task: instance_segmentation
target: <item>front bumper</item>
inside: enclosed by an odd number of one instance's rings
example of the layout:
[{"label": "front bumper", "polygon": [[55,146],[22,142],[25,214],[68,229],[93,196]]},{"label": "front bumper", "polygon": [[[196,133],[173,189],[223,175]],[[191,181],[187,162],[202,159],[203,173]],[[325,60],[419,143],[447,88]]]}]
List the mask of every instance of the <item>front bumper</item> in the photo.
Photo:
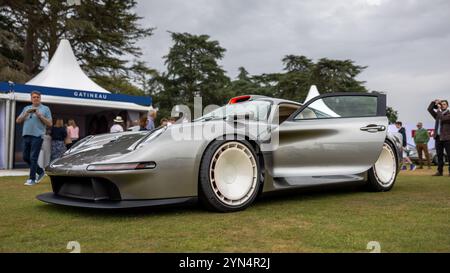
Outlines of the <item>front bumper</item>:
[{"label": "front bumper", "polygon": [[[191,166],[187,165],[180,166],[175,159],[171,162],[163,162],[154,169],[132,170],[106,171],[86,171],[86,165],[49,167],[45,170],[52,182],[52,186],[56,186],[60,183],[70,182],[72,184],[93,184],[95,190],[99,188],[95,186],[100,186],[100,191],[95,191],[100,193],[100,199],[105,192],[101,190],[101,186],[107,184],[106,192],[115,199],[126,200],[146,200],[163,199],[193,196],[197,196],[197,180]],[[53,192],[58,193],[58,187],[53,187]],[[77,196],[68,196],[71,197],[79,197]]]},{"label": "front bumper", "polygon": [[106,200],[98,200],[100,201],[82,199],[72,198],[58,195],[51,192],[38,195],[36,198],[41,201],[52,204],[62,205],[66,206],[87,208],[104,209],[125,209],[129,208],[152,207],[166,206],[177,205],[190,205],[197,202],[197,198],[195,197],[171,198],[167,199],[145,200],[122,200],[118,201]]}]

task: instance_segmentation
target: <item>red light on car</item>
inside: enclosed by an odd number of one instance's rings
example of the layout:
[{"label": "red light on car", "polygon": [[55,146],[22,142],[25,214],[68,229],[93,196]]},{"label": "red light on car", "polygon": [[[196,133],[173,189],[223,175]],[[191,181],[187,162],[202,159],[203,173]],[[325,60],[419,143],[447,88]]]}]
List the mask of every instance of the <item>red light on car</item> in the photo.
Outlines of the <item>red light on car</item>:
[{"label": "red light on car", "polygon": [[243,95],[245,96],[240,96],[232,98],[230,100],[228,104],[233,104],[243,102],[248,100],[252,97],[248,95]]}]

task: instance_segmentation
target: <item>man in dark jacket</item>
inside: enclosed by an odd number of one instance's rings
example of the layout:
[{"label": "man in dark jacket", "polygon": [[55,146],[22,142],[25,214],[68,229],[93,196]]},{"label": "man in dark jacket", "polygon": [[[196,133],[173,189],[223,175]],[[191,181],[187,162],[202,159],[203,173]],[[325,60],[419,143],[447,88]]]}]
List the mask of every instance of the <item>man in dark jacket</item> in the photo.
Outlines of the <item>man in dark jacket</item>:
[{"label": "man in dark jacket", "polygon": [[[450,154],[450,111],[448,107],[448,100],[438,100],[438,99],[431,102],[428,108],[428,112],[432,115],[435,120],[435,132],[434,136],[436,145],[436,149],[438,160],[438,171],[434,176],[443,176],[444,158],[444,149],[449,156]],[[450,165],[449,167],[449,177],[450,175]]]}]

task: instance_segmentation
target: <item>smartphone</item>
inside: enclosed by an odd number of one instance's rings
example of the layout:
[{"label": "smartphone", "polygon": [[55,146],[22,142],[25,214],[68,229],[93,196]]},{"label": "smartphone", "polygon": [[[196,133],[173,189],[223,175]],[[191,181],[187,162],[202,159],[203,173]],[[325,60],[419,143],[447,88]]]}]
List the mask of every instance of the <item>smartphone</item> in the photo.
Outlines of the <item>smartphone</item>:
[{"label": "smartphone", "polygon": [[37,109],[34,108],[30,109],[27,111],[29,113],[33,113],[37,111],[35,110]]}]

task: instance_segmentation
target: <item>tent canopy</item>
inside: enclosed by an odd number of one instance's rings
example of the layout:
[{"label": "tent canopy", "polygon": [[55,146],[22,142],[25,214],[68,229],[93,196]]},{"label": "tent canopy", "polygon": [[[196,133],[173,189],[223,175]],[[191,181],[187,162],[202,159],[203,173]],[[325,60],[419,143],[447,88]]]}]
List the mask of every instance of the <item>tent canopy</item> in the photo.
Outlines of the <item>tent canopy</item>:
[{"label": "tent canopy", "polygon": [[16,84],[9,82],[0,82],[0,98],[8,98],[12,95],[16,101],[29,101],[29,95],[31,91],[38,91],[42,93],[44,103],[52,103],[74,105],[100,107],[142,111],[146,111],[152,103],[151,97],[147,96],[133,96],[122,94],[114,94],[106,90],[91,80],[82,70],[74,54],[71,46],[68,40],[62,39],[54,55],[44,70],[37,75],[25,84]]},{"label": "tent canopy", "polygon": [[[332,117],[339,117],[339,115],[337,114],[326,105],[323,100],[317,100],[309,106],[328,115]],[[316,86],[314,85],[311,86],[306,99],[305,98],[304,104],[305,104],[314,98],[318,96],[320,96],[319,92]]]},{"label": "tent canopy", "polygon": [[320,95],[318,90],[316,86],[317,85],[311,85],[311,86],[308,93],[306,98],[304,102],[304,104],[305,104],[312,99]]},{"label": "tent canopy", "polygon": [[82,70],[74,54],[71,46],[68,40],[62,39],[54,55],[44,70],[37,75],[32,79],[26,83],[27,85],[42,86],[57,88],[72,89],[97,92],[102,93],[110,93],[90,79]]}]

